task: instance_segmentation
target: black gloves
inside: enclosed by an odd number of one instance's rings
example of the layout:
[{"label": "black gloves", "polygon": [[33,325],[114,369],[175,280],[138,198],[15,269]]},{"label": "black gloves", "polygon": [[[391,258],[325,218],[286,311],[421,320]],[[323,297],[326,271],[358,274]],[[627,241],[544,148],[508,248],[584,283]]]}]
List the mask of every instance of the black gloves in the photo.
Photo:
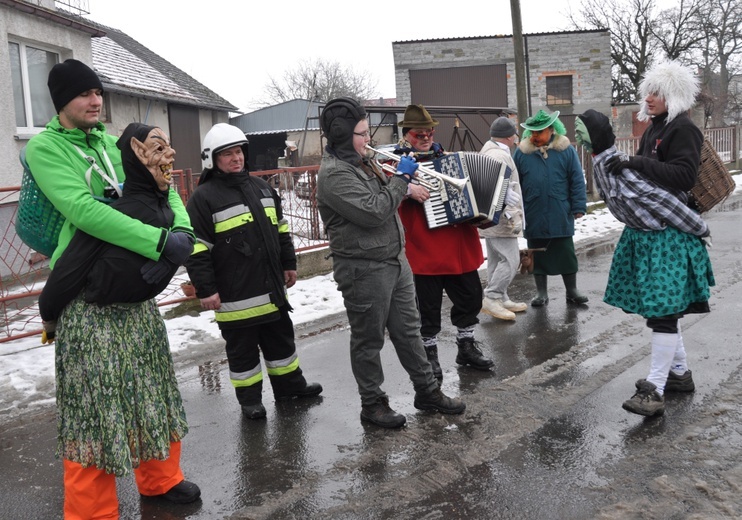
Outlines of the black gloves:
[{"label": "black gloves", "polygon": [[151,284],[157,284],[172,271],[174,267],[182,265],[188,258],[192,252],[195,240],[190,234],[183,232],[179,232],[171,233],[169,231],[160,259],[157,261],[150,260],[145,263],[140,270],[145,282]]},{"label": "black gloves", "polygon": [[615,155],[606,160],[605,165],[605,171],[610,174],[619,175],[624,168],[630,167],[630,158],[624,155]]},{"label": "black gloves", "polygon": [[190,234],[183,232],[176,232],[174,233],[168,232],[167,239],[163,248],[162,255],[175,265],[182,265],[186,261],[193,251],[193,244],[195,243],[195,239]]},{"label": "black gloves", "polygon": [[145,282],[153,285],[157,284],[166,276],[171,272],[176,265],[170,262],[163,256],[157,261],[149,260],[144,264],[140,270],[141,273]]}]

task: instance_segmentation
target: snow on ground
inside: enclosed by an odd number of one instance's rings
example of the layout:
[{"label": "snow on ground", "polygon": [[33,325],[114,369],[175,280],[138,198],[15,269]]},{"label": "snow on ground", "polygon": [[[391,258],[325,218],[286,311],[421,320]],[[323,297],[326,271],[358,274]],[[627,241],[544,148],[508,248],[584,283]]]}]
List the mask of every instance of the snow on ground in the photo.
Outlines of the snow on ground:
[{"label": "snow on ground", "polygon": [[[0,344],[0,415],[29,406],[47,405],[54,400],[54,351],[52,347],[40,345],[40,336],[34,336]],[[344,311],[342,300],[331,273],[300,280],[289,291],[289,298],[294,310],[292,318],[296,326]],[[222,339],[211,312],[203,312],[196,316],[187,315],[166,320],[172,352],[176,353],[185,349],[192,343],[205,343]],[[619,230],[623,227],[605,208],[595,210],[576,222],[574,239],[577,246]],[[742,175],[734,175],[737,185],[736,192],[742,191]],[[521,239],[521,247],[525,247],[525,240]],[[485,262],[481,268],[487,268]]]}]

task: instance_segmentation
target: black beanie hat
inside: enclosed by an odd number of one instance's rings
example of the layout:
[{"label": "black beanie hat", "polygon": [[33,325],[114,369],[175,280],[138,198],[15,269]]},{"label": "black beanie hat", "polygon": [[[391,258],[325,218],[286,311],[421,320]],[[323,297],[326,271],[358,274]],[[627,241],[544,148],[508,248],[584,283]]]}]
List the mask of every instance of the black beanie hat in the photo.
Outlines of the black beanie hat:
[{"label": "black beanie hat", "polygon": [[89,66],[75,59],[69,59],[61,63],[54,65],[49,73],[47,82],[52,100],[58,114],[64,106],[81,93],[91,89],[103,89],[100,79],[97,75]]}]

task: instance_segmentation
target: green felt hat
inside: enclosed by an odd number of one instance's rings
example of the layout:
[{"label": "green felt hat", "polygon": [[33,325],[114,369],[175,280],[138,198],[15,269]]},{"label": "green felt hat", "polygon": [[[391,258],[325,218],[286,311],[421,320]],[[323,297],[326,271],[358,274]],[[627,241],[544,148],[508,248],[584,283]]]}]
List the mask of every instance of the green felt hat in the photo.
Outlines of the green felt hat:
[{"label": "green felt hat", "polygon": [[520,125],[527,130],[534,131],[540,131],[552,126],[559,116],[560,112],[556,111],[549,115],[543,108]]},{"label": "green felt hat", "polygon": [[417,104],[419,105],[408,105],[405,111],[403,120],[398,123],[398,126],[405,128],[429,128],[437,126],[439,122],[431,117],[429,113],[423,105]]}]

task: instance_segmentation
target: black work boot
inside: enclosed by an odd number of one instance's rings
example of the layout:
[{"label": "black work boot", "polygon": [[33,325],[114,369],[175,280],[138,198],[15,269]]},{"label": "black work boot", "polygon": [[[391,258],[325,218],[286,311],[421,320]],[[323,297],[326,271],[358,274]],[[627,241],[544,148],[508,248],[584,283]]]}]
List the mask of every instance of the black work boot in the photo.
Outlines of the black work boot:
[{"label": "black work boot", "polygon": [[398,428],[404,426],[406,422],[406,417],[394,411],[389,405],[388,398],[384,397],[380,397],[372,404],[362,406],[362,410],[360,415],[361,421],[365,421],[384,428]]},{"label": "black work boot", "polygon": [[255,420],[256,419],[261,419],[266,417],[266,411],[261,402],[256,404],[245,404],[241,405],[242,413],[246,418]]},{"label": "black work boot", "polygon": [[423,347],[425,348],[426,356],[431,365],[432,371],[434,376],[438,381],[439,383],[442,382],[443,378],[442,370],[439,362],[437,345]]},{"label": "black work boot", "polygon": [[305,398],[318,396],[323,390],[322,386],[318,383],[307,383],[303,388],[293,389],[288,393],[275,395],[276,401],[287,401],[296,398]]},{"label": "black work boot", "polygon": [[416,392],[414,400],[414,407],[420,410],[435,411],[446,414],[462,414],[467,406],[460,399],[447,397],[439,387],[432,391]]},{"label": "black work boot", "polygon": [[578,291],[576,287],[576,273],[566,275],[562,275],[566,291],[566,299],[567,303],[580,305],[588,302],[589,298]]},{"label": "black work boot", "polygon": [[162,498],[171,502],[179,504],[187,504],[195,501],[199,499],[201,495],[201,490],[197,485],[189,481],[183,480],[165,493],[160,495],[155,495],[156,498]]},{"label": "black work boot", "polygon": [[531,307],[541,307],[548,304],[549,300],[547,288],[547,275],[534,274],[534,279],[536,284],[537,294],[531,301]]},{"label": "black work boot", "polygon": [[476,341],[472,338],[465,338],[457,341],[458,353],[455,360],[457,364],[464,365],[468,365],[475,369],[488,371],[494,365],[494,361],[484,356]]},{"label": "black work boot", "polygon": [[243,416],[249,419],[261,419],[266,417],[266,411],[262,403],[262,380],[256,384],[246,387],[235,387],[235,391],[238,401],[241,406]]}]

